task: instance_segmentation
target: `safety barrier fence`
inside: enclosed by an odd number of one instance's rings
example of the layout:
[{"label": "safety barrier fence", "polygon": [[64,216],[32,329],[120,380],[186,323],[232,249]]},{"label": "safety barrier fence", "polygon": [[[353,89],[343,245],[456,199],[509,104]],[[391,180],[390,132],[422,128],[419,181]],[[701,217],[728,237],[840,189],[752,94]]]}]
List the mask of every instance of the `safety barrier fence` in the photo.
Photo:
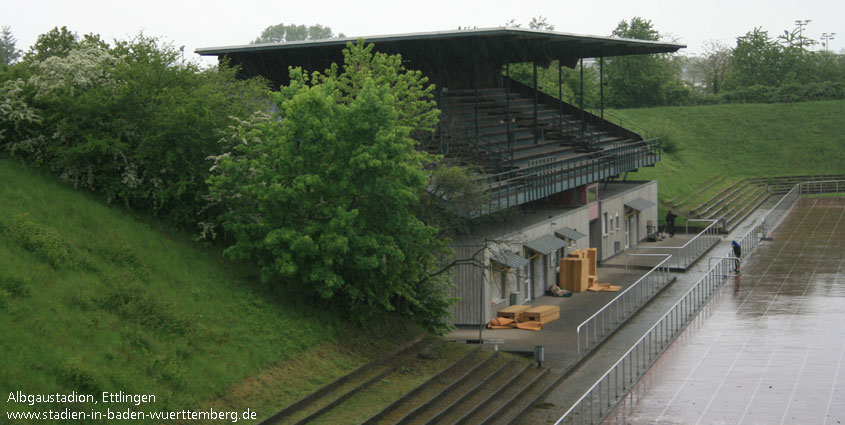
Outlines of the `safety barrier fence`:
[{"label": "safety barrier fence", "polygon": [[710,222],[709,225],[682,246],[678,247],[640,247],[639,250],[659,251],[672,256],[671,267],[683,269],[690,265],[704,253],[721,240],[721,237],[719,233],[718,220],[701,220]]},{"label": "safety barrier fence", "polygon": [[571,423],[576,424],[597,424],[635,384],[650,366],[681,332],[698,311],[716,292],[726,279],[733,266],[733,259],[722,258],[671,307],[667,313],[663,316],[604,374],[590,388],[574,405],[561,416],[555,424]]},{"label": "safety barrier fence", "polygon": [[[725,257],[710,258],[718,260],[645,334],[560,417],[555,424],[595,424],[600,422],[627,393],[716,292],[723,283],[731,276],[737,259],[729,254]],[[742,248],[742,259],[748,258],[759,246],[761,241],[773,230],[796,203],[802,194],[839,193],[845,192],[845,181],[808,182],[797,184],[738,241]]]},{"label": "safety barrier fence", "polygon": [[600,342],[657,293],[670,282],[671,278],[668,264],[671,259],[671,255],[661,254],[632,254],[632,256],[650,256],[665,257],[658,264],[619,294],[611,301],[579,325],[576,330],[578,353],[579,359],[582,353],[582,349],[589,350]]}]

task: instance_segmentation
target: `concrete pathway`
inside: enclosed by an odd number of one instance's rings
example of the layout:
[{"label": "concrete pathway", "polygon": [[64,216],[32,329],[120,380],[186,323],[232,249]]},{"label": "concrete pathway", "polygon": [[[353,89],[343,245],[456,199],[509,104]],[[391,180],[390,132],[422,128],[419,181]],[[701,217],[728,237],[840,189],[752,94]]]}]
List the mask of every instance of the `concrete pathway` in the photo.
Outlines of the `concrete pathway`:
[{"label": "concrete pathway", "polygon": [[686,329],[609,416],[605,424],[651,424],[670,423],[701,424],[724,423],[806,424],[845,423],[845,335],[842,331],[845,315],[845,198],[803,199],[773,234],[774,242],[763,244],[743,267],[742,274],[724,285],[708,306],[707,318]]},{"label": "concrete pathway", "polygon": [[[709,268],[708,259],[712,256],[727,256],[731,250],[731,240],[738,240],[750,230],[777,201],[779,197],[773,197],[766,202],[719,242],[697,262],[688,267],[687,272],[674,274],[676,281],[668,286],[641,309],[602,344],[583,360],[575,359],[565,363],[557,363],[549,362],[551,366],[561,367],[566,375],[559,386],[549,394],[545,401],[527,412],[517,423],[526,425],[535,424],[554,423],[568,409],[650,328],[666,313]],[[546,348],[547,354],[550,349],[547,343]],[[574,336],[570,343],[575,342]]]}]

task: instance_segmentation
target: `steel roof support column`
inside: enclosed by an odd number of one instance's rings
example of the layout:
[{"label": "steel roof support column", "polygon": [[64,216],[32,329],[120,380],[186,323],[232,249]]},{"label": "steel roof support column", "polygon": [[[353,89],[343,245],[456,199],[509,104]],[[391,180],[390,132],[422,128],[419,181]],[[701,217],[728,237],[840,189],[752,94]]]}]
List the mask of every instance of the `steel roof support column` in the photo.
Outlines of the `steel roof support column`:
[{"label": "steel roof support column", "polygon": [[533,131],[534,135],[533,139],[535,144],[539,143],[538,142],[538,79],[537,66],[536,62],[532,62],[533,68],[533,83],[534,95],[533,102],[534,122]]},{"label": "steel roof support column", "polygon": [[[437,77],[438,97],[438,106],[442,111],[444,107],[443,100],[443,67],[442,60],[438,57],[438,73]],[[446,154],[448,151],[448,147],[444,147],[443,128],[444,124],[442,120],[438,120],[438,129],[439,149],[441,154]]]},{"label": "steel roof support column", "polygon": [[511,133],[510,101],[509,102],[510,94],[510,79],[509,64],[506,64],[506,82],[506,126],[508,147],[510,155],[510,162],[511,168],[513,165],[514,146],[515,137]]},{"label": "steel roof support column", "polygon": [[562,65],[559,59],[558,64],[558,69],[559,73],[558,77],[558,84],[559,88],[558,92],[559,108],[560,109],[559,114],[559,126],[558,130],[560,135],[559,137],[562,142],[562,121],[563,111],[562,88]]},{"label": "steel roof support column", "polygon": [[476,55],[474,66],[474,71],[473,75],[475,92],[474,97],[474,104],[475,126],[475,141],[476,147],[480,146],[479,133],[479,86],[478,77],[479,69],[478,58]]},{"label": "steel roof support column", "polygon": [[580,60],[580,110],[581,120],[581,138],[583,144],[583,140],[585,131],[586,119],[584,111],[584,70],[583,57]]},{"label": "steel roof support column", "polygon": [[603,65],[603,57],[599,58],[600,70],[600,101],[601,115],[602,121],[604,118],[604,88]]}]

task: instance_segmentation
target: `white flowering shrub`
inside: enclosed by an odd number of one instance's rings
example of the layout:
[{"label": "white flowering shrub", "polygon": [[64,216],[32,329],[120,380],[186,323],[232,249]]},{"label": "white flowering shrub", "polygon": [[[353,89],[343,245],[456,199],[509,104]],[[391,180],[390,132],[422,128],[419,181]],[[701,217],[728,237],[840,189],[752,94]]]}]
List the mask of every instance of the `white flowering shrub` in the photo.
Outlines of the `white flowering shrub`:
[{"label": "white flowering shrub", "polygon": [[35,153],[35,139],[37,135],[32,131],[32,127],[40,123],[41,119],[37,111],[26,102],[24,90],[25,82],[21,79],[15,79],[4,82],[0,94],[0,148],[7,150],[13,154],[17,151]]},{"label": "white flowering shrub", "polygon": [[119,59],[100,46],[83,46],[69,52],[65,57],[52,56],[38,63],[36,74],[28,81],[35,89],[35,99],[43,99],[67,91],[66,95],[74,96],[86,90],[115,85],[115,79],[113,73]]},{"label": "white flowering shrub", "polygon": [[201,69],[197,64],[183,60],[182,50],[153,37],[141,36],[107,45],[93,34],[80,42],[54,49],[42,45],[44,54],[34,55],[25,60],[27,77],[4,83],[0,103],[0,149],[42,164],[61,178],[77,186],[100,193],[107,200],[162,216],[180,224],[195,226],[200,222],[211,222],[218,212],[206,207],[211,161],[206,158],[221,154],[220,136],[232,117],[244,118],[267,107],[267,84],[260,80],[236,80],[235,70],[225,66],[214,69]]}]

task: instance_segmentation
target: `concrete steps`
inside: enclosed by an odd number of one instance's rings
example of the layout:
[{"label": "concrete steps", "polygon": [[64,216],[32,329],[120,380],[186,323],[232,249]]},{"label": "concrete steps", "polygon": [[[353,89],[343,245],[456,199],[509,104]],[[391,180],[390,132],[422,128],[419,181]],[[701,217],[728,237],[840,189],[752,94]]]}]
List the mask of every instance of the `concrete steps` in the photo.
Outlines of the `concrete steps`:
[{"label": "concrete steps", "polygon": [[[545,368],[539,368],[529,359],[514,355],[479,349],[468,351],[456,360],[445,363],[432,354],[447,343],[437,338],[422,338],[327,385],[263,421],[261,424],[295,424],[359,423],[365,425],[405,424],[411,425],[434,424],[481,424],[502,423],[503,418],[515,418],[548,392],[558,381],[560,376]],[[387,386],[402,379],[402,368],[414,368],[427,361],[428,366],[437,365],[440,371],[429,379],[404,393],[386,400],[376,394]],[[365,415],[370,415],[368,419],[353,419],[348,411],[356,411],[358,416],[363,408]]]}]

